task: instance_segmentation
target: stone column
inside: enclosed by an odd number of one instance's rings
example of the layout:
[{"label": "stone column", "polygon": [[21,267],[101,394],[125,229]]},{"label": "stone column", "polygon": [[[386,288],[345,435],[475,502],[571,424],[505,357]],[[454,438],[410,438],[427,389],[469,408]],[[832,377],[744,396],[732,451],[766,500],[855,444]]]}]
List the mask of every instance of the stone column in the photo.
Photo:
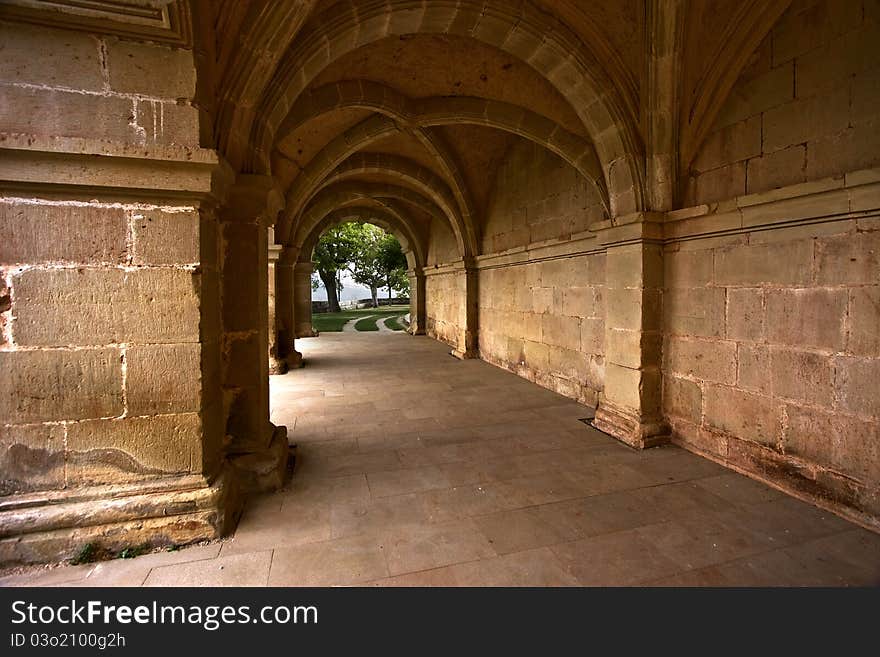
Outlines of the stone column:
[{"label": "stone column", "polygon": [[228,202],[221,212],[221,227],[224,246],[222,273],[223,378],[224,395],[227,406],[226,429],[227,453],[240,475],[245,490],[268,490],[280,487],[286,470],[287,448],[286,428],[273,426],[269,421],[268,350],[268,226],[282,206],[282,196],[275,188],[271,176],[240,175],[231,191]]},{"label": "stone column", "polygon": [[288,368],[297,368],[302,366],[302,354],[295,349],[296,328],[295,319],[294,292],[295,284],[295,267],[299,251],[294,247],[283,247],[275,267],[276,319],[278,357],[284,359]]},{"label": "stone column", "polygon": [[288,370],[288,366],[281,352],[282,348],[279,344],[279,337],[276,294],[278,261],[283,247],[274,243],[274,230],[269,227],[268,234],[268,354],[268,370],[270,375],[285,374]]},{"label": "stone column", "polygon": [[478,337],[478,290],[479,272],[470,260],[463,260],[461,269],[457,274],[456,294],[460,300],[458,324],[459,328],[458,345],[451,353],[455,356],[462,359],[479,358]]},{"label": "stone column", "polygon": [[311,280],[313,265],[311,261],[298,261],[294,268],[294,296],[295,338],[314,337],[318,334],[313,329],[312,320],[312,295]]},{"label": "stone column", "polygon": [[415,267],[407,271],[410,287],[410,324],[408,332],[414,335],[425,335],[426,317],[425,299],[426,289],[426,280],[423,270],[419,267]]},{"label": "stone column", "polygon": [[663,419],[661,406],[662,292],[663,282],[662,215],[644,213],[634,217],[624,218],[621,225],[598,230],[600,242],[606,246],[606,357],[605,386],[594,421],[596,427],[637,448],[646,448],[669,441],[669,430]]}]

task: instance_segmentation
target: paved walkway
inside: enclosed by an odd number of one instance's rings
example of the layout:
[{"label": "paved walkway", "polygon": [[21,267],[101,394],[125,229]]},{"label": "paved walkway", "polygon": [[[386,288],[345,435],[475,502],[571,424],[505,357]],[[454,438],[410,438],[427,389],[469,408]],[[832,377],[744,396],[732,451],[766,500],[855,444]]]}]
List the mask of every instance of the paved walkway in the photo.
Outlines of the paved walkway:
[{"label": "paved walkway", "polygon": [[297,341],[307,361],[306,368],[271,378],[273,421],[287,425],[299,450],[295,476],[285,490],[250,501],[234,537],[221,542],[94,565],[59,568],[23,577],[6,579],[5,583],[92,585],[699,585],[863,585],[880,583],[880,537],[671,445],[638,453],[580,422],[591,410],[485,363],[452,359],[446,346],[424,337],[382,335],[366,341],[341,333],[325,333],[319,338]]}]

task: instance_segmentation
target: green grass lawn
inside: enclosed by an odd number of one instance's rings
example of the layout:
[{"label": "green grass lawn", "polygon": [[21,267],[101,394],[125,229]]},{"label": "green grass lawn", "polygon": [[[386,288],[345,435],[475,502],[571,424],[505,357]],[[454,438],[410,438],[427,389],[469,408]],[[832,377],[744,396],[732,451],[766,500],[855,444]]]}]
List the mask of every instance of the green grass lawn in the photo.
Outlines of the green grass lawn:
[{"label": "green grass lawn", "polygon": [[386,320],[385,325],[390,329],[394,331],[400,331],[404,330],[404,326],[401,324],[403,315],[398,315],[390,318]]},{"label": "green grass lawn", "polygon": [[[354,319],[361,319],[354,327],[359,331],[377,331],[376,319],[391,316],[401,316],[410,310],[408,306],[384,306],[377,309],[369,308],[354,310],[345,310],[339,313],[314,313],[312,319],[314,329],[319,332],[340,332],[345,324]],[[369,329],[371,317],[373,327]]]}]

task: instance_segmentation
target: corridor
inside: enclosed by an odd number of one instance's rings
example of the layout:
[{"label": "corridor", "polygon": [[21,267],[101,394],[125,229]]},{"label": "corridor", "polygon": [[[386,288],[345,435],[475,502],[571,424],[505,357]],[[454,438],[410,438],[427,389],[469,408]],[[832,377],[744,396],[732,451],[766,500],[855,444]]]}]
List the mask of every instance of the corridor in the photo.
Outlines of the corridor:
[{"label": "corridor", "polygon": [[448,355],[448,347],[429,338],[387,333],[336,333],[299,341],[307,366],[271,379],[272,421],[287,426],[296,449],[295,474],[282,491],[251,500],[233,537],[172,552],[159,552],[131,559],[60,568],[0,580],[2,584],[139,585],[175,586],[244,585],[566,586],[571,585],[863,585],[880,583],[880,537],[674,446],[637,452],[581,422],[591,410],[480,360],[460,361]]}]

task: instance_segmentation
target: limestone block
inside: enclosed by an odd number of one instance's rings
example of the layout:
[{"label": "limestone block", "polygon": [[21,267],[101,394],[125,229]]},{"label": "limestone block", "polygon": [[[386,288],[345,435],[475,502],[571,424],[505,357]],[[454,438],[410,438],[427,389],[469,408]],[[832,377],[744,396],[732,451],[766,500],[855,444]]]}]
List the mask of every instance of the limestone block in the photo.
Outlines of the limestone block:
[{"label": "limestone block", "polygon": [[118,92],[130,93],[172,99],[182,98],[191,99],[195,93],[195,69],[192,52],[185,50],[125,41],[108,40],[107,59],[111,89]]},{"label": "limestone block", "polygon": [[610,362],[605,365],[605,377],[604,394],[609,401],[618,406],[634,410],[640,414],[649,416],[659,414],[662,407],[662,395],[660,381],[660,372],[656,370],[648,371],[623,367]]},{"label": "limestone block", "polygon": [[199,117],[197,108],[187,104],[145,100],[138,100],[137,105],[137,124],[143,129],[145,141],[152,144],[167,145],[175,144],[195,147],[199,145]]},{"label": "limestone block", "polygon": [[747,119],[731,124],[713,132],[708,136],[693,162],[693,166],[696,171],[703,172],[761,155],[761,115],[755,115]]},{"label": "limestone block", "polygon": [[4,372],[0,380],[0,415],[6,423],[22,423],[115,416],[123,413],[121,357],[118,348],[87,350],[54,350],[0,351],[0,371]]},{"label": "limestone block", "polygon": [[723,126],[735,123],[754,115],[792,100],[794,84],[794,65],[790,62],[773,69],[742,84],[736,85],[716,120],[716,125]]},{"label": "limestone block", "polygon": [[608,289],[606,295],[606,325],[615,328],[623,328],[633,330],[660,330],[662,322],[661,303],[661,291],[646,289]]},{"label": "limestone block", "polygon": [[857,284],[876,284],[880,279],[880,232],[868,232],[845,236],[821,238],[817,241],[816,276],[819,285]]},{"label": "limestone block", "polygon": [[129,347],[126,351],[126,407],[129,415],[145,415],[159,413],[174,413],[197,412],[201,409],[201,345],[197,343],[182,344],[138,345]]},{"label": "limestone block", "polygon": [[83,33],[65,30],[58,30],[18,23],[2,23],[0,27],[0,79],[6,82],[65,87],[78,90],[101,91],[103,87],[103,79],[99,61],[98,42],[92,37]]},{"label": "limestone block", "polygon": [[58,137],[91,137],[130,143],[140,143],[138,132],[131,119],[133,115],[133,101],[127,98],[81,94],[57,90],[48,90],[40,88],[3,87],[4,102],[0,104],[0,124],[6,132]]},{"label": "limestone block", "polygon": [[874,167],[880,162],[880,120],[874,119],[855,124],[847,130],[809,143],[807,162],[807,175],[812,179],[834,175],[849,171]]},{"label": "limestone block", "polygon": [[663,335],[659,333],[647,333],[622,329],[610,329],[606,335],[608,343],[607,356],[609,362],[631,368],[638,368],[658,365],[661,360]]},{"label": "limestone block", "polygon": [[537,371],[546,371],[549,369],[550,347],[543,343],[526,340],[522,342],[522,351],[521,356],[517,360],[517,355],[509,351],[509,355],[513,356],[515,361],[521,365],[525,365]]},{"label": "limestone block", "polygon": [[686,197],[688,203],[711,203],[733,198],[746,193],[746,161],[724,166],[691,176],[688,180]]},{"label": "limestone block", "polygon": [[771,395],[772,389],[771,360],[770,348],[764,345],[738,344],[737,349],[737,387],[767,395]]},{"label": "limestone block", "polygon": [[763,283],[781,285],[806,285],[810,283],[813,246],[807,239],[790,242],[755,245],[740,245],[715,250],[715,280],[717,285],[752,286]]},{"label": "limestone block", "polygon": [[668,288],[693,288],[705,286],[712,282],[713,272],[713,252],[709,249],[698,251],[688,251],[668,252],[664,253],[664,285]]},{"label": "limestone block", "polygon": [[0,425],[0,495],[64,487],[65,482],[64,467],[64,427],[59,424]]},{"label": "limestone block", "polygon": [[0,264],[36,264],[48,262],[94,264],[99,263],[121,264],[125,261],[126,254],[127,222],[122,208],[96,206],[35,204],[25,203],[0,203]]},{"label": "limestone block", "polygon": [[793,290],[767,290],[766,295],[766,321],[765,326],[770,341],[787,345],[842,350],[845,344],[844,325],[848,295],[845,289],[795,289]]},{"label": "limestone block", "polygon": [[863,416],[880,416],[880,394],[878,394],[878,382],[880,382],[880,359],[869,359],[845,357],[837,357],[835,361],[836,376],[835,385],[839,408],[845,411]]},{"label": "limestone block", "polygon": [[795,11],[805,5],[797,6],[785,13],[773,31],[773,65],[777,66],[782,63],[790,60],[858,27],[863,19],[859,3],[839,3],[825,1],[810,3],[801,11]]},{"label": "limestone block", "polygon": [[199,227],[200,219],[198,212],[166,212],[152,210],[133,212],[132,218],[133,246],[133,264],[138,265],[187,264],[198,263],[200,259]]},{"label": "limestone block", "polygon": [[773,347],[771,351],[771,362],[772,388],[774,396],[819,405],[830,407],[832,402],[834,372],[831,358],[821,354]]},{"label": "limestone block", "polygon": [[764,191],[806,181],[806,148],[802,145],[798,145],[765,154],[758,158],[754,158],[748,161],[747,181],[748,181],[746,192],[750,194]]},{"label": "limestone block", "polygon": [[605,320],[601,317],[590,317],[581,319],[580,328],[580,350],[586,354],[601,355],[605,353]]},{"label": "limestone block", "polygon": [[727,288],[726,322],[726,334],[729,339],[739,340],[758,341],[762,340],[764,335],[764,291],[760,288]]},{"label": "limestone block", "polygon": [[71,484],[104,483],[139,479],[175,473],[198,472],[200,467],[201,422],[197,413],[185,414],[93,420],[74,423],[68,426],[67,443],[67,464],[68,480]]},{"label": "limestone block", "polygon": [[855,123],[859,123],[871,120],[880,115],[880,68],[874,68],[858,75],[852,80],[852,93],[850,109],[851,120]]},{"label": "limestone block", "polygon": [[132,271],[112,269],[25,270],[14,278],[16,304],[14,330],[16,341],[22,345],[98,345],[127,342],[194,342],[199,340],[199,274],[190,271],[173,269],[148,269]]},{"label": "limestone block", "polygon": [[703,287],[691,289],[674,288],[665,291],[663,300],[664,322],[665,329],[673,334],[712,337],[723,337],[725,328],[725,314],[726,292],[725,288]]},{"label": "limestone block", "polygon": [[779,442],[780,424],[780,411],[768,397],[731,388],[708,385],[703,388],[704,400],[704,420],[710,426],[739,438],[769,446],[774,446]]},{"label": "limestone block", "polygon": [[699,426],[702,410],[702,392],[699,384],[688,380],[673,376],[665,376],[663,380],[664,385],[663,398],[663,408],[664,412],[674,416],[684,418]]},{"label": "limestone block", "polygon": [[849,33],[797,58],[797,97],[803,98],[823,93],[839,85],[853,75],[876,66],[876,45],[880,39],[880,25],[867,21],[862,28]]},{"label": "limestone block", "polygon": [[836,470],[875,487],[880,481],[880,424],[817,409],[786,405],[787,422],[784,439],[786,453]]},{"label": "limestone block", "polygon": [[531,311],[537,314],[551,313],[553,310],[553,288],[545,287],[531,287],[532,296],[531,298],[532,304]]},{"label": "limestone block", "polygon": [[548,315],[543,315],[541,318],[541,335],[543,340],[546,344],[565,348],[575,350],[579,349],[581,341],[580,326],[580,319],[562,316]]},{"label": "limestone block", "polygon": [[849,124],[849,88],[843,87],[832,92],[816,97],[795,101],[767,111],[763,116],[763,153],[768,153],[812,140],[824,135],[836,133],[847,128]]},{"label": "limestone block", "polygon": [[610,286],[617,288],[626,287],[652,287],[661,279],[663,272],[663,266],[662,253],[659,248],[647,247],[640,244],[630,246],[616,247],[608,251],[606,255],[606,280]]},{"label": "limestone block", "polygon": [[721,383],[734,384],[736,380],[736,344],[727,341],[672,338],[668,338],[664,352],[665,369],[674,373],[693,378]]},{"label": "limestone block", "polygon": [[572,317],[593,317],[597,315],[596,309],[599,304],[597,288],[591,287],[576,287],[572,286],[563,290],[562,314]]},{"label": "limestone block", "polygon": [[856,355],[869,356],[880,356],[880,287],[876,286],[854,288],[850,290],[849,321],[849,333],[847,339],[847,351]]}]

